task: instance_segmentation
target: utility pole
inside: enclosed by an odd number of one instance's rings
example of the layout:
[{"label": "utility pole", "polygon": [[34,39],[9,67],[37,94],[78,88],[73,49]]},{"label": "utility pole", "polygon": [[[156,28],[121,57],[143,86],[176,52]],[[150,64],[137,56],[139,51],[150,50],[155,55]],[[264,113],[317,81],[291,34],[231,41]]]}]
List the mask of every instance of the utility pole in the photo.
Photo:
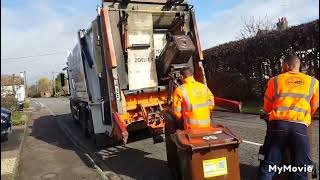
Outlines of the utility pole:
[{"label": "utility pole", "polygon": [[[15,85],[15,74],[13,74],[12,77],[12,87],[13,97],[16,98]],[[12,101],[12,106],[15,106],[14,101]]]},{"label": "utility pole", "polygon": [[56,95],[55,81],[54,75],[54,71],[52,72],[53,78],[53,85],[54,95]]},{"label": "utility pole", "polygon": [[12,91],[15,97],[15,85],[13,84],[15,84],[14,80],[15,82],[15,74],[12,74]]},{"label": "utility pole", "polygon": [[24,71],[24,78],[25,92],[25,96],[27,99],[28,95],[28,89],[26,75],[26,71]]}]

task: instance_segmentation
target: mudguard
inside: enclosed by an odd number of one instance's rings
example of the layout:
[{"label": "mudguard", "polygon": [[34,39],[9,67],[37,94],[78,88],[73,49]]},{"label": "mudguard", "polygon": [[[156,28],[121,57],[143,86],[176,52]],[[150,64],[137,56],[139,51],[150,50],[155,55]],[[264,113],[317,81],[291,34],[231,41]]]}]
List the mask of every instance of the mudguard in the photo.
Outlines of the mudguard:
[{"label": "mudguard", "polygon": [[121,142],[121,144],[126,144],[128,139],[128,132],[125,125],[124,124],[120,115],[116,112],[113,113],[114,124],[113,135],[117,140]]}]

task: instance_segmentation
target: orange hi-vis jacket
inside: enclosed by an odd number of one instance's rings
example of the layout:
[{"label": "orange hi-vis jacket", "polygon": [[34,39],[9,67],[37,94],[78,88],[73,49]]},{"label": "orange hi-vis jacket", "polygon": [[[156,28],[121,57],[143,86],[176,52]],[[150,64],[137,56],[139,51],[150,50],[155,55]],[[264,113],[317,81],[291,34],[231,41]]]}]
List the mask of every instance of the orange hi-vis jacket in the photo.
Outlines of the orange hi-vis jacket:
[{"label": "orange hi-vis jacket", "polygon": [[295,122],[304,124],[308,127],[311,123],[311,117],[315,112],[319,106],[319,81],[313,77],[297,72],[287,72],[274,77],[268,81],[268,84],[264,99],[264,111],[269,114],[269,121],[278,120],[282,120]]},{"label": "orange hi-vis jacket", "polygon": [[172,107],[175,115],[177,119],[183,118],[184,122],[184,126],[185,130],[191,129],[202,128],[208,128],[211,124],[210,113],[213,109],[214,105],[214,97],[208,87],[203,84],[198,82],[192,77],[188,77],[183,84],[175,89],[173,96],[173,100]]}]

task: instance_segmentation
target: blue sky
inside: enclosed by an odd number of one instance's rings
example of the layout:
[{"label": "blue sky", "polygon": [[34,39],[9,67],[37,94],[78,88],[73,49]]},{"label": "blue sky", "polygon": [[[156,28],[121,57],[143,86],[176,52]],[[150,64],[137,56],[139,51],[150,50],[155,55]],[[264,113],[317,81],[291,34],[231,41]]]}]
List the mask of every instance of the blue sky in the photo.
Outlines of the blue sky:
[{"label": "blue sky", "polygon": [[[88,27],[93,19],[96,15],[96,7],[101,4],[101,0],[1,0],[1,58],[16,57],[41,54],[48,52],[66,51],[72,49],[76,42],[76,33],[78,29]],[[214,46],[231,41],[236,40],[244,20],[251,18],[262,18],[267,15],[272,22],[276,23],[278,18],[286,16],[289,22],[289,26],[296,25],[319,18],[319,0],[189,0],[189,3],[195,6],[197,23],[199,27],[202,50]],[[46,56],[34,58],[11,61],[2,61],[1,72],[3,74],[19,73],[21,71],[27,71],[28,79],[28,83],[35,83],[37,79],[43,76],[51,77],[53,72],[59,72],[65,65],[67,53],[63,53],[52,56]]]},{"label": "blue sky", "polygon": [[214,20],[214,16],[211,14],[214,14],[214,12],[217,12],[229,9],[238,5],[241,1],[239,0],[196,0],[189,0],[190,4],[194,5],[196,12],[196,16],[199,22],[200,21],[210,21]]}]

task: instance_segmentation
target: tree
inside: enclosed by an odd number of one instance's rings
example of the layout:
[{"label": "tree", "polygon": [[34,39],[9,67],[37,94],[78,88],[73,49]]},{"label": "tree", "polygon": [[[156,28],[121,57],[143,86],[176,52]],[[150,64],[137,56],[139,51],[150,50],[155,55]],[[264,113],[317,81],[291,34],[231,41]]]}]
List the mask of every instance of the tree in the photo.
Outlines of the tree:
[{"label": "tree", "polygon": [[39,88],[39,92],[50,92],[50,83],[48,78],[46,77],[42,77],[41,79],[40,77],[38,84]]},{"label": "tree", "polygon": [[243,24],[237,36],[238,39],[241,39],[253,37],[262,33],[268,32],[268,31],[276,29],[276,23],[273,22],[271,18],[266,15],[267,16],[261,17],[256,18],[252,16],[250,18],[246,19],[242,18]]},{"label": "tree", "polygon": [[33,98],[40,97],[40,94],[38,90],[38,85],[31,85],[28,89],[28,96]]},{"label": "tree", "polygon": [[62,89],[61,80],[62,76],[61,78],[61,73],[60,73],[56,76],[55,80],[55,83],[56,93],[61,94]]}]

